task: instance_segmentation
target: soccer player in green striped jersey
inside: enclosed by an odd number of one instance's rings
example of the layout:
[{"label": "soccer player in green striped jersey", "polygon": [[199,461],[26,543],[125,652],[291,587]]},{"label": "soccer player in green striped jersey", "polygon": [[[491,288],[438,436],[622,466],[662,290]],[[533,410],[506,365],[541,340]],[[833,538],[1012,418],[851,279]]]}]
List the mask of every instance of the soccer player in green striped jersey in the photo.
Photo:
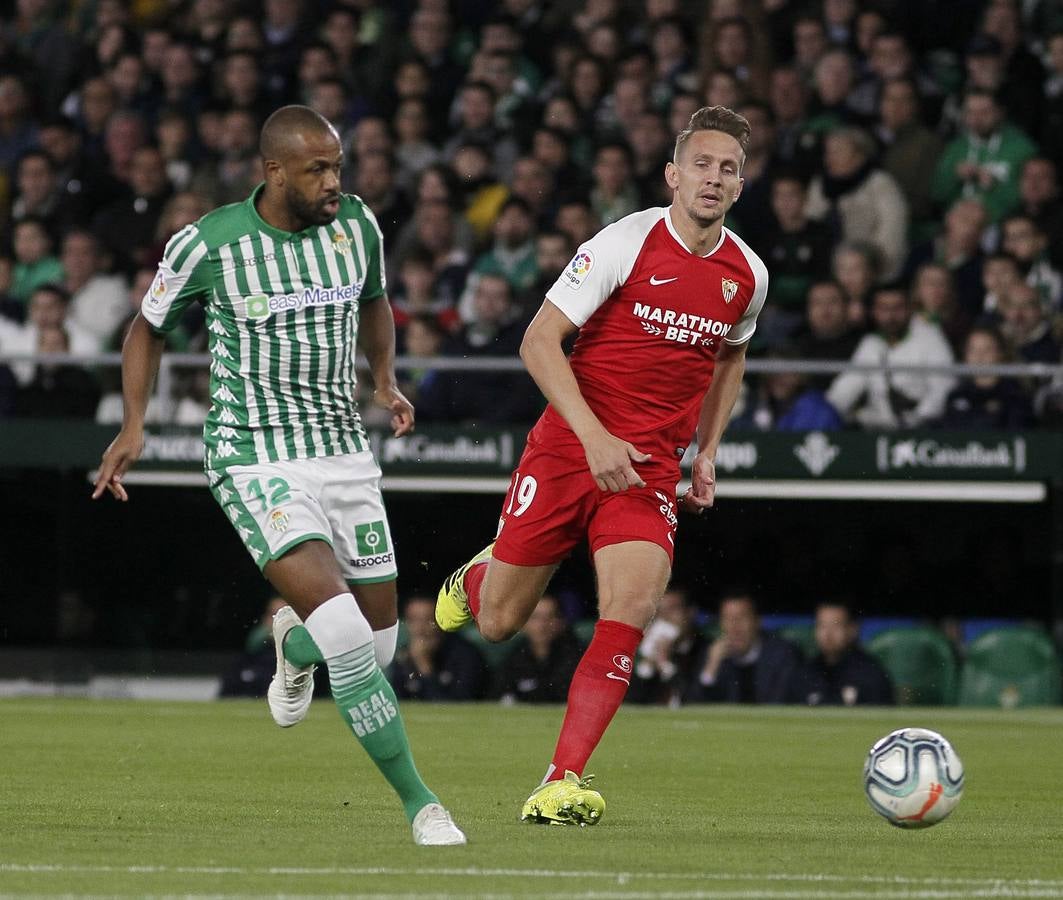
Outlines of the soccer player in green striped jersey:
[{"label": "soccer player in green striped jersey", "polygon": [[380,490],[380,471],[370,451],[355,399],[355,347],[361,347],[371,367],[375,402],[389,410],[396,437],[413,429],[414,408],[397,388],[394,367],[395,331],[386,291],[381,233],[371,211],[359,198],[339,193],[342,146],[332,125],[305,106],[279,108],[264,124],[260,140],[265,180],[245,202],[219,208],[172,237],[123,348],[124,421],[120,433],[105,452],[92,495],[129,499],[121,479],[143,450],[144,415],[166,335],[193,301],[205,305],[211,358],[211,404],[204,427],[205,469],[210,489],[257,564],[288,604],[273,617],[278,668],[267,694],[275,722],[285,728],[303,720],[312,698],[314,666],[325,663],[340,715],[399,796],[419,845],[464,844],[466,838],[416,771],[394,693],[382,672],[394,653],[397,631],[396,560]]}]

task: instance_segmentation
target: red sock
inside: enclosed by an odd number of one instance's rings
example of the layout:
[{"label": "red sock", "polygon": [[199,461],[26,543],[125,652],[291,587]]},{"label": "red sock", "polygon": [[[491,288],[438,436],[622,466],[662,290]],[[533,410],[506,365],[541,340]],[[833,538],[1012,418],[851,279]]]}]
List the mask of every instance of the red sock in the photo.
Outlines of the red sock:
[{"label": "red sock", "polygon": [[566,769],[582,775],[586,763],[624,699],[632,676],[634,656],[643,632],[629,625],[611,620],[599,620],[595,628],[594,635],[573,676],[568,695],[566,712],[547,780],[563,779]]},{"label": "red sock", "polygon": [[487,571],[488,561],[471,566],[463,577],[463,585],[467,595],[469,609],[474,619],[478,618],[480,607],[480,589]]}]

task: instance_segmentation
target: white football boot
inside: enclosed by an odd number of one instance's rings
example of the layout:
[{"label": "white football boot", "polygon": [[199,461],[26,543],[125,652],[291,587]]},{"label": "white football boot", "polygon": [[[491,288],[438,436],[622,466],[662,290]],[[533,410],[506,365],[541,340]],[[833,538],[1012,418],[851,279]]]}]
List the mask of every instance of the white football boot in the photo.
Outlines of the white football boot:
[{"label": "white football boot", "polygon": [[296,667],[285,659],[283,652],[283,641],[291,629],[302,624],[301,619],[290,606],[284,606],[273,617],[273,634],[276,652],[277,668],[267,692],[268,705],[273,719],[280,727],[289,727],[298,723],[305,717],[312,698],[314,686],[313,676],[317,666],[311,665],[304,668]]},{"label": "white football boot", "polygon": [[427,846],[462,845],[468,843],[465,834],[458,828],[445,808],[437,803],[430,803],[421,809],[414,818],[412,825],[413,836],[416,844]]}]

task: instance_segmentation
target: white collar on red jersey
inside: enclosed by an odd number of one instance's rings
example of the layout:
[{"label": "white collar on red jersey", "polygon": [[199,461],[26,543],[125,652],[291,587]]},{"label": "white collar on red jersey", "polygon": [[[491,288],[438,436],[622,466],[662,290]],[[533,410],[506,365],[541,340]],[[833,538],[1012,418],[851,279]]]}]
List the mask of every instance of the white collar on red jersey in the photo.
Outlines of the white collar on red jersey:
[{"label": "white collar on red jersey", "polygon": [[[671,218],[671,206],[664,209],[664,219],[668,230],[672,236],[687,252],[692,254],[692,252],[675,228]],[[726,233],[726,229],[722,227],[720,237],[717,243],[710,252],[706,254],[701,258],[706,258],[710,257],[721,248],[724,242]]]}]

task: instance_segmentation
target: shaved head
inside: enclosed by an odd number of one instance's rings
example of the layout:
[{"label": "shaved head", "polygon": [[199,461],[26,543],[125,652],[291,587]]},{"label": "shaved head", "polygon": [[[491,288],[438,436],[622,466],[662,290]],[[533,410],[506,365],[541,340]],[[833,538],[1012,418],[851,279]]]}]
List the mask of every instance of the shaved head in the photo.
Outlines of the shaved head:
[{"label": "shaved head", "polygon": [[309,107],[298,105],[290,105],[278,109],[268,117],[262,128],[259,147],[263,160],[272,160],[283,161],[295,154],[301,153],[308,143],[315,142],[332,137],[339,143],[339,137],[335,129],[328,120]]},{"label": "shaved head", "polygon": [[290,105],[279,109],[269,116],[262,129],[260,143],[265,186],[257,208],[267,222],[286,231],[299,231],[314,225],[324,225],[333,221],[340,207],[340,174],[343,161],[342,145],[335,128],[322,116],[306,106]]}]

